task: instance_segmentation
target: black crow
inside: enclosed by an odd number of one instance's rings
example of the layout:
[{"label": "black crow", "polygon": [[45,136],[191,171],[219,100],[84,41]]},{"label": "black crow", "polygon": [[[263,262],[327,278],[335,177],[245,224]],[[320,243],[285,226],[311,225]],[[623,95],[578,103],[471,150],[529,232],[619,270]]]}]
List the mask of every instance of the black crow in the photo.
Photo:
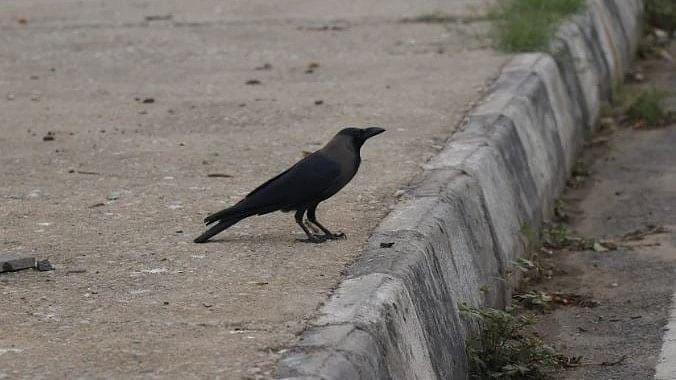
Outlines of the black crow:
[{"label": "black crow", "polygon": [[[348,183],[357,172],[361,162],[360,149],[366,140],[385,131],[385,129],[373,127],[364,129],[356,128],[346,128],[342,130],[321,149],[302,159],[290,168],[259,186],[237,204],[208,216],[204,221],[207,225],[217,223],[193,241],[202,244],[212,237],[243,219],[255,215],[261,215],[280,210],[284,212],[295,211],[295,219],[309,239],[303,241],[316,243],[344,237],[342,233],[334,234],[317,221],[315,212],[318,204],[334,195]],[[311,228],[316,231],[312,224],[322,231],[323,235],[313,234],[303,220],[306,211]]]}]

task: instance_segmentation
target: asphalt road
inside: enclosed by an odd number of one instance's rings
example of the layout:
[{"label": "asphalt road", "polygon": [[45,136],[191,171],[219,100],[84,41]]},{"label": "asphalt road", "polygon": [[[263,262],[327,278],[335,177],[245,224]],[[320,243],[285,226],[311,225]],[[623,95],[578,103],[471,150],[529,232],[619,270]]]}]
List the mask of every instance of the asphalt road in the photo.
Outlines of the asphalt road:
[{"label": "asphalt road", "polygon": [[[341,271],[356,256],[371,231],[397,198],[393,194],[411,179],[457,125],[469,103],[477,99],[485,83],[507,58],[490,50],[483,36],[486,26],[468,0],[384,1],[202,1],[4,0],[0,4],[0,251],[30,253],[53,262],[56,272],[25,271],[0,275],[0,378],[268,378],[283,347],[295,337],[341,278]],[[328,228],[346,232],[348,239],[317,246],[295,242],[302,234],[289,214],[276,214],[243,221],[206,246],[190,243],[202,229],[202,217],[240,199],[245,193],[327,141],[336,132],[346,125],[378,125],[389,130],[364,146],[362,170],[348,187],[318,208],[318,217]],[[434,12],[473,19],[467,24],[451,18],[445,23],[400,22]]]},{"label": "asphalt road", "polygon": [[[674,281],[676,270],[676,179],[674,147],[676,143],[676,124],[667,126],[643,128],[619,127],[613,131],[605,130],[590,139],[591,145],[582,158],[591,174],[582,187],[567,191],[562,197],[572,218],[569,228],[574,235],[592,239],[616,242],[617,250],[556,251],[544,261],[554,272],[553,277],[539,286],[539,291],[569,293],[591,298],[599,303],[597,307],[561,306],[540,318],[538,330],[550,344],[570,356],[581,357],[581,365],[561,371],[553,378],[574,380],[583,379],[655,379],[656,367],[660,364],[657,380],[676,379],[676,362],[672,325],[667,324],[673,318]],[[676,73],[673,64],[660,58],[636,63],[644,70],[645,82],[627,85],[624,91],[631,95],[655,87],[671,92],[676,86]],[[676,113],[676,98],[673,93],[663,104]],[[672,44],[672,54],[676,54],[676,44]]]}]

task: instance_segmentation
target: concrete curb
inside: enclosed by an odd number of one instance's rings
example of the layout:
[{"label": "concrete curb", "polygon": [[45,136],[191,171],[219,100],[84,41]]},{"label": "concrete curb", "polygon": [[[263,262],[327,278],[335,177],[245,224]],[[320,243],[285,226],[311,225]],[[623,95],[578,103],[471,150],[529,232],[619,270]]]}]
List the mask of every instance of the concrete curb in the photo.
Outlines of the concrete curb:
[{"label": "concrete curb", "polygon": [[519,232],[523,225],[537,226],[549,213],[563,188],[585,136],[594,129],[602,102],[612,99],[614,85],[620,82],[629,65],[640,34],[643,0],[591,0],[586,10],[561,26],[551,43],[552,56],[539,53],[518,55],[507,64],[487,97],[469,116],[467,125],[449,140],[444,150],[427,164],[422,180],[381,224],[371,237],[363,253],[348,270],[346,278],[297,343],[280,360],[277,377],[288,379],[466,379],[468,370],[465,352],[465,337],[469,326],[462,323],[457,306],[458,302],[495,307],[505,306],[511,299],[511,284],[503,280],[513,261],[524,254],[525,247]]}]

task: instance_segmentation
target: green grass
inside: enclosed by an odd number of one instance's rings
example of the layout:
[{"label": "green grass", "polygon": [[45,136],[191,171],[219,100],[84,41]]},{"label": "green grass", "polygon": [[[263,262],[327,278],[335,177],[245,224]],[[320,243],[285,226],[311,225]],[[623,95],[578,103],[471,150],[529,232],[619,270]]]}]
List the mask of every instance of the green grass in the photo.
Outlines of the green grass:
[{"label": "green grass", "polygon": [[663,104],[666,94],[663,92],[656,89],[643,91],[632,101],[627,110],[628,116],[635,122],[644,122],[649,126],[654,127],[664,125],[668,120],[668,112],[664,109]]},{"label": "green grass", "polygon": [[493,22],[493,34],[499,48],[509,52],[518,52],[537,51],[545,49],[552,34],[558,27],[561,21],[566,17],[580,10],[585,0],[502,0],[490,11]]}]

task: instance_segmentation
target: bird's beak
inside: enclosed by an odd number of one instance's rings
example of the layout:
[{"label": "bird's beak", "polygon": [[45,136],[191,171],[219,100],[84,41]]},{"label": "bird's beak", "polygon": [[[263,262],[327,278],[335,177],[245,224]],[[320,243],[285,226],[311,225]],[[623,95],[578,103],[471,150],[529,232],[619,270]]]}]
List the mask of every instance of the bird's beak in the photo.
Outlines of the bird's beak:
[{"label": "bird's beak", "polygon": [[386,131],[384,130],[386,129],[376,127],[372,127],[370,128],[364,129],[363,133],[364,139],[365,140],[379,134]]}]

